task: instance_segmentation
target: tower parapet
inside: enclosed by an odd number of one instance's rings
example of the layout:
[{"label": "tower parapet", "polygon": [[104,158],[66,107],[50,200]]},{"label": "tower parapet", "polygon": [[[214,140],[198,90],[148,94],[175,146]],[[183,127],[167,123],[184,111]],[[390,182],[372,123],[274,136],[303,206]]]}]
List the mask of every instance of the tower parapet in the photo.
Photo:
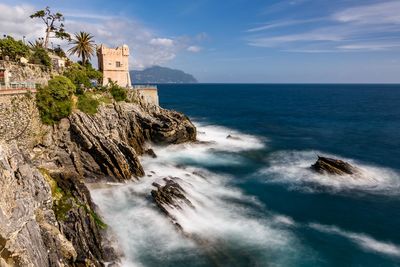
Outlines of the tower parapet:
[{"label": "tower parapet", "polygon": [[131,81],[129,71],[129,46],[124,44],[120,47],[114,48],[109,48],[102,44],[101,44],[97,51],[98,63],[99,69],[103,74],[103,85],[107,85],[110,80],[117,83],[119,86],[128,88],[131,87]]}]

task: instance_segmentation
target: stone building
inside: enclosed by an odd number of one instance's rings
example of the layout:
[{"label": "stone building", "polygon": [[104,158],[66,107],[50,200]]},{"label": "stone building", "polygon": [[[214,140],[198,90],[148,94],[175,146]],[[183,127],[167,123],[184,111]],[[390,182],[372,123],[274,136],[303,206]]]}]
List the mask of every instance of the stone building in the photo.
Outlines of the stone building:
[{"label": "stone building", "polygon": [[107,85],[109,82],[109,80],[116,82],[119,86],[129,88],[131,87],[131,81],[129,71],[129,46],[125,45],[115,48],[108,48],[103,44],[98,48],[97,53],[99,70],[103,73],[103,85]]}]

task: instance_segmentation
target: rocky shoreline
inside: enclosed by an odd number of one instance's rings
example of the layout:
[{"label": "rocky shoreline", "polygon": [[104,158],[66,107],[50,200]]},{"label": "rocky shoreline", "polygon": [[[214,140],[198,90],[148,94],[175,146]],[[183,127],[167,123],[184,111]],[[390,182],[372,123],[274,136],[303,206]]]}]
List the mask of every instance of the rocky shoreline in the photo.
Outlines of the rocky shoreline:
[{"label": "rocky shoreline", "polygon": [[86,182],[122,182],[143,177],[145,174],[139,159],[140,155],[151,152],[149,144],[172,144],[196,141],[196,128],[185,115],[143,103],[138,98],[129,103],[123,102],[102,105],[96,115],[88,115],[78,110],[55,126],[43,126],[39,129],[29,129],[40,133],[32,148],[23,144],[30,144],[33,140],[14,140],[10,142],[0,142],[0,191],[4,192],[0,202],[0,266],[106,266],[118,266],[122,255],[111,242],[110,231],[97,212],[97,208],[90,195]]}]

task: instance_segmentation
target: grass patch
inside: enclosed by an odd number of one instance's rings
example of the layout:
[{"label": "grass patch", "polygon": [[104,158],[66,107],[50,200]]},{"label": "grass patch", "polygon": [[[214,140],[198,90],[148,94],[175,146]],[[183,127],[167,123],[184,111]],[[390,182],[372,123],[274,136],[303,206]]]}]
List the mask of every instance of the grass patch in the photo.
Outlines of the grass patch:
[{"label": "grass patch", "polygon": [[97,113],[98,107],[100,103],[97,99],[92,96],[94,95],[87,93],[85,93],[78,96],[78,100],[77,105],[78,109],[87,114],[93,115]]}]

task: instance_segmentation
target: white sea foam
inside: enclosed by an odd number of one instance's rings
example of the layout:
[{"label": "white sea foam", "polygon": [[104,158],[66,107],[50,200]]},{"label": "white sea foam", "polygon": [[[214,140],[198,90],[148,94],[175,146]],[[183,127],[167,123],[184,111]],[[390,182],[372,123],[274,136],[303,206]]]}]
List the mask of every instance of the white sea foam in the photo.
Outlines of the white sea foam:
[{"label": "white sea foam", "polygon": [[[267,182],[280,183],[288,183],[291,189],[307,191],[308,192],[318,192],[322,190],[328,190],[335,193],[338,192],[359,190],[357,191],[364,192],[377,194],[398,195],[400,192],[400,174],[388,168],[373,166],[358,162],[338,156],[316,151],[285,151],[272,154],[268,159],[270,166],[264,169],[260,172]],[[348,175],[340,176],[336,175],[320,174],[311,170],[310,167],[317,159],[317,155],[322,155],[335,158],[340,158],[356,166],[361,169],[361,173],[356,175]]]},{"label": "white sea foam", "polygon": [[207,125],[199,123],[195,123],[198,131],[198,140],[206,142],[215,142],[210,146],[214,149],[224,151],[231,151],[233,152],[245,150],[260,149],[264,147],[265,138],[258,137],[251,135],[245,134],[235,130],[220,126],[212,125]]},{"label": "white sea foam", "polygon": [[364,250],[396,257],[400,257],[400,246],[392,243],[377,240],[372,237],[362,233],[356,233],[343,230],[335,226],[331,226],[314,223],[310,223],[309,226],[311,228],[325,233],[334,234],[344,237],[348,239],[357,245]]},{"label": "white sea foam", "polygon": [[[205,166],[237,165],[242,163],[242,159],[237,155],[229,152],[235,152],[260,149],[264,147],[265,139],[258,137],[241,133],[241,132],[224,127],[212,125],[206,125],[199,123],[195,123],[198,131],[197,138],[199,142],[195,143],[188,143],[175,145],[171,145],[166,147],[157,147],[157,156],[161,161],[178,162],[185,164],[189,164],[196,163]],[[231,138],[226,137],[231,136]]]},{"label": "white sea foam", "polygon": [[[143,157],[142,163],[147,175],[138,182],[110,188],[92,189],[92,194],[95,201],[99,206],[106,221],[116,233],[125,253],[125,261],[124,266],[152,266],[150,258],[162,260],[166,256],[169,260],[182,257],[191,259],[197,257],[202,250],[222,252],[228,254],[230,258],[241,259],[248,256],[252,262],[260,266],[273,263],[277,266],[290,266],[289,262],[294,262],[301,248],[286,227],[292,223],[289,217],[269,218],[257,213],[252,207],[264,208],[256,199],[229,185],[231,177],[224,175],[213,173],[202,168],[182,164],[199,157],[206,161],[213,161],[217,160],[206,150],[219,151],[236,151],[261,148],[263,144],[258,138],[227,129],[213,126],[199,126],[199,140],[215,142],[195,145],[178,145],[159,148],[155,146],[156,158]],[[154,182],[162,184],[165,177],[179,177],[178,182],[185,191],[185,195],[191,201],[195,208],[183,205],[183,209],[168,208],[170,213],[182,227],[184,232],[205,241],[206,247],[185,237],[178,232],[166,216],[159,211],[151,199],[150,194],[151,190],[156,188],[150,185]],[[236,164],[223,157],[219,164]],[[226,139],[228,133],[240,139]]]}]

